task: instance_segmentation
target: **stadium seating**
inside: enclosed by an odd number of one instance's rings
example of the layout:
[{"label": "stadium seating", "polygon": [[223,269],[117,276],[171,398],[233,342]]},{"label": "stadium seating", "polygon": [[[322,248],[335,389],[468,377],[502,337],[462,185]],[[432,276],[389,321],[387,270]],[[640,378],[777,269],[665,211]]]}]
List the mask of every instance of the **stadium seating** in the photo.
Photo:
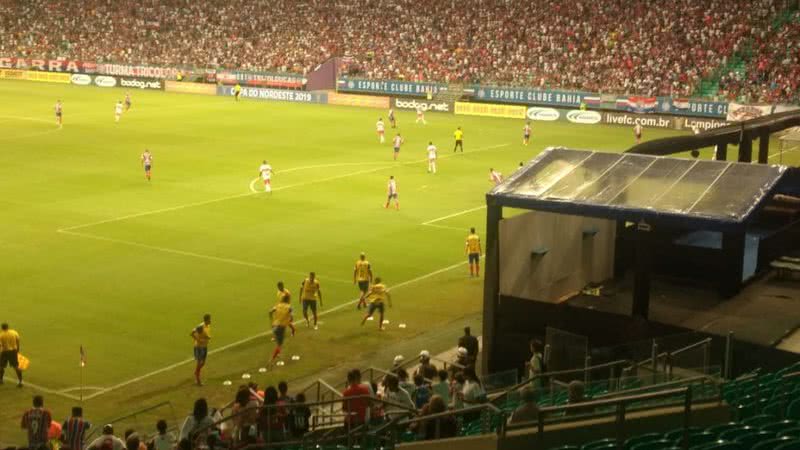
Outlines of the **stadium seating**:
[{"label": "stadium seating", "polygon": [[[652,7],[649,0],[622,2],[613,0],[532,2],[520,0],[430,0],[423,9],[413,0],[360,0],[349,2],[301,2],[278,0],[265,4],[243,0],[209,2],[120,0],[112,4],[99,0],[78,2],[43,0],[0,3],[0,50],[13,56],[206,67],[217,67],[306,73],[332,56],[350,56],[349,73],[368,78],[494,83],[648,95],[660,94],[686,96],[754,39],[758,40],[756,62],[773,57],[786,42],[796,42],[795,36],[769,32],[772,25],[785,14],[782,0],[673,0],[668,7]],[[779,97],[796,79],[797,64],[788,67],[776,61],[752,71],[750,77],[760,84],[778,83],[772,91]],[[735,87],[746,91],[752,86],[740,84]],[[732,82],[723,82],[728,90],[734,89]]]}]

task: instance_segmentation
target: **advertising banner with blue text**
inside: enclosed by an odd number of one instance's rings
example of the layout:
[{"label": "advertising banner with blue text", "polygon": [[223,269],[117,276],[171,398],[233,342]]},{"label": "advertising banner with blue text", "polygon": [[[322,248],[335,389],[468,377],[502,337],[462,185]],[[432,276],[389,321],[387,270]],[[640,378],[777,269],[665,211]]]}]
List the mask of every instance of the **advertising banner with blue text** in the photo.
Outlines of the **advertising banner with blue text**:
[{"label": "advertising banner with blue text", "polygon": [[[302,103],[319,103],[323,104],[327,103],[327,94],[323,92],[312,92],[250,87],[241,87],[241,98],[250,98],[258,100],[279,101]],[[233,96],[234,92],[234,88],[230,86],[217,86],[217,95],[226,96]]]},{"label": "advertising banner with blue text", "polygon": [[593,95],[585,92],[545,90],[518,88],[491,87],[475,86],[476,99],[481,101],[507,103],[533,104],[538,105],[569,107],[579,107],[584,97]]},{"label": "advertising banner with blue text", "polygon": [[723,119],[727,117],[728,111],[728,103],[716,101],[708,100],[684,98],[658,97],[658,112],[662,113],[689,116],[706,117],[719,118]]},{"label": "advertising banner with blue text", "polygon": [[415,82],[395,80],[377,80],[355,79],[341,79],[337,81],[337,91],[343,92],[364,93],[368,93],[397,96],[416,96],[425,97],[429,95],[434,95],[447,85],[439,83],[425,82]]}]

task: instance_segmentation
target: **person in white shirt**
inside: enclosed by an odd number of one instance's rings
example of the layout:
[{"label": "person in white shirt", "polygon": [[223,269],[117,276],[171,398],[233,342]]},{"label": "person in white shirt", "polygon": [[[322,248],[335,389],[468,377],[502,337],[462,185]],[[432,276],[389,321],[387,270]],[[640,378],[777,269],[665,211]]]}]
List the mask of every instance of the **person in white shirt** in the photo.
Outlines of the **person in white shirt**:
[{"label": "person in white shirt", "polygon": [[271,185],[271,175],[273,171],[272,167],[265,159],[259,169],[259,173],[262,179],[264,184],[265,192],[270,193],[272,192]]},{"label": "person in white shirt", "polygon": [[636,141],[637,144],[641,142],[642,130],[642,126],[638,123],[637,123],[634,128],[634,132]]},{"label": "person in white shirt", "polygon": [[393,159],[396,160],[399,154],[401,145],[404,143],[404,139],[401,137],[400,133],[396,133],[398,134],[393,138]]},{"label": "person in white shirt", "polygon": [[401,388],[397,376],[390,374],[384,378],[384,383],[383,400],[392,403],[385,406],[385,417],[390,420],[397,417],[410,416],[412,411],[417,410],[408,392]]},{"label": "person in white shirt", "polygon": [[385,141],[385,126],[383,121],[382,118],[378,118],[380,119],[376,122],[376,131],[379,138],[380,143],[383,144]]},{"label": "person in white shirt", "polygon": [[390,176],[387,186],[387,201],[384,208],[388,208],[392,200],[394,200],[396,209],[399,210],[399,206],[398,193],[396,181],[393,176]]},{"label": "person in white shirt", "polygon": [[153,450],[172,450],[174,446],[175,442],[175,436],[167,431],[168,430],[166,421],[162,419],[157,422],[157,426],[158,434],[152,438],[151,442]]},{"label": "person in white shirt", "polygon": [[425,112],[422,106],[418,106],[416,109],[416,119],[415,123],[420,123],[421,121],[423,125],[426,125],[426,121],[424,116],[424,112]]},{"label": "person in white shirt", "polygon": [[84,448],[88,450],[98,450],[102,449],[106,450],[125,450],[126,446],[124,441],[114,435],[113,425],[108,424],[103,427],[102,435],[97,438]]},{"label": "person in white shirt", "polygon": [[118,101],[115,107],[115,122],[117,122],[118,123],[120,119],[123,112],[123,105],[122,101]]},{"label": "person in white shirt", "polygon": [[436,174],[436,168],[437,148],[430,141],[427,148],[428,158],[428,172]]}]

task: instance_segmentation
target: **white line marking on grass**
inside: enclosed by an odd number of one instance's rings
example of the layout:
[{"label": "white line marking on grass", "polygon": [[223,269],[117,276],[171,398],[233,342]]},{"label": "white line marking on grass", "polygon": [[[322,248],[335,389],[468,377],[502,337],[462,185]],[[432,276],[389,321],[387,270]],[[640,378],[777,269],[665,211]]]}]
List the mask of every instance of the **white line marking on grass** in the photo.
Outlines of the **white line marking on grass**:
[{"label": "white line marking on grass", "polygon": [[800,149],[800,146],[795,146],[777,153],[771,154],[767,158],[770,159],[783,155],[781,154],[792,152],[797,150]]},{"label": "white line marking on grass", "polygon": [[[194,358],[188,358],[183,360],[131,379],[127,380],[84,397],[85,401],[122,388],[146,379],[169,371],[184,365],[194,362]],[[391,291],[429,278],[456,268],[462,266],[468,262],[460,262],[434,271],[397,284],[388,290]],[[266,331],[249,337],[239,340],[209,351],[209,355],[213,355],[244,344],[263,338],[272,334],[272,331]],[[357,303],[359,299],[354,299],[320,312],[317,317],[321,317],[335,312]]]},{"label": "white line marking on grass", "polygon": [[99,391],[104,389],[106,389],[102,387],[88,386],[82,386],[84,387],[77,386],[79,387],[74,387],[60,390],[59,392],[61,393],[65,393],[79,391],[83,390],[86,391],[86,390],[93,391]]},{"label": "white line marking on grass", "polygon": [[[58,230],[59,233],[113,243],[142,248],[150,250],[213,261],[218,262],[243,266],[259,269],[306,276],[308,272],[304,272],[256,263],[209,255],[164,247],[155,246],[138,242],[112,238],[80,232],[64,230]],[[333,282],[348,284],[352,284],[352,280],[346,280],[333,278],[323,277],[323,279]]]},{"label": "white line marking on grass", "polygon": [[80,397],[60,391],[48,388],[41,386],[25,381],[24,386],[30,387],[48,394],[56,395],[73,400],[80,400]]},{"label": "white line marking on grass", "polygon": [[[254,191],[207,200],[201,201],[132,214],[87,223],[59,229],[58,232],[77,230],[103,224],[118,222],[130,219],[168,212],[230,200],[255,195]],[[393,164],[387,162],[388,165],[372,169],[367,169],[305,182],[276,187],[271,191],[276,192],[293,188],[307,186],[375,172],[403,165],[409,165],[427,162],[427,158]],[[438,159],[444,159],[471,153],[476,153],[506,147],[512,144],[504,143],[463,152],[456,154],[455,153],[442,156]]]},{"label": "white line marking on grass", "polygon": [[432,227],[437,228],[451,230],[456,230],[464,232],[466,228],[462,227],[456,227],[443,225],[433,224],[422,224],[422,226]]},{"label": "white line marking on grass", "polygon": [[437,218],[431,220],[423,223],[422,225],[430,225],[440,221],[455,217],[475,211],[487,208],[485,204],[480,206],[468,209]]},{"label": "white line marking on grass", "polygon": [[53,125],[54,129],[58,125],[55,123],[55,119],[51,120],[46,120],[41,118],[21,116],[7,115],[0,115],[0,118],[9,119],[13,119],[26,121],[39,122],[45,123]]}]

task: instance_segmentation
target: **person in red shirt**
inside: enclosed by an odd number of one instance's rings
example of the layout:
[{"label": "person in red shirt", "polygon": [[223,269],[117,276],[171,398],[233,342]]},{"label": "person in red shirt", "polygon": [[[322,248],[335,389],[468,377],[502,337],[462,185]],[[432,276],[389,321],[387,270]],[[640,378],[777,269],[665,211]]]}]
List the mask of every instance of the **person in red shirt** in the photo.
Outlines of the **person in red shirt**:
[{"label": "person in red shirt", "polygon": [[21,428],[27,430],[28,434],[28,448],[32,449],[36,449],[48,443],[48,435],[52,420],[51,412],[44,408],[44,401],[42,396],[38,395],[33,398],[33,408],[25,412],[22,417],[21,424]]},{"label": "person in red shirt", "polygon": [[345,428],[353,428],[365,423],[367,412],[370,402],[368,398],[364,398],[348,399],[349,397],[370,396],[370,390],[365,385],[361,383],[359,378],[355,371],[351,370],[347,375],[347,387],[343,392],[343,397],[342,412],[349,414],[345,419]]}]

